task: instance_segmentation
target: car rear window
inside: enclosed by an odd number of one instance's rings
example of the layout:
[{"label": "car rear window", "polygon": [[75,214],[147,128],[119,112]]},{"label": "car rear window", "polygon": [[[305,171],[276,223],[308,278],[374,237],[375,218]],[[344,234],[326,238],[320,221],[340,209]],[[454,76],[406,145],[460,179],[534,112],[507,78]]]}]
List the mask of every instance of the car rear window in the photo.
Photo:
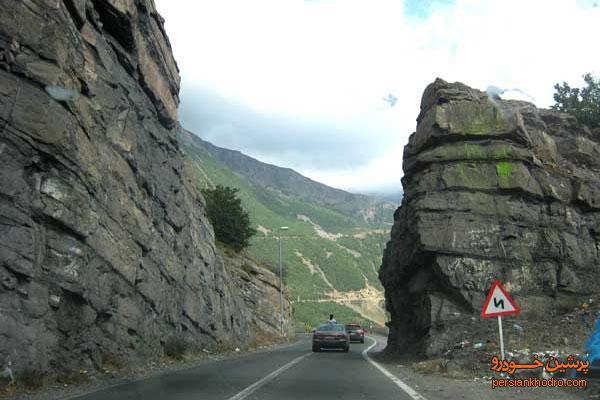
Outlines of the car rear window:
[{"label": "car rear window", "polygon": [[341,325],[325,324],[327,325],[323,325],[318,328],[318,331],[333,331],[335,332],[344,331],[344,327],[345,326]]},{"label": "car rear window", "polygon": [[356,330],[357,329],[361,329],[361,326],[357,324],[350,324],[346,325],[347,330],[348,329],[352,329]]}]

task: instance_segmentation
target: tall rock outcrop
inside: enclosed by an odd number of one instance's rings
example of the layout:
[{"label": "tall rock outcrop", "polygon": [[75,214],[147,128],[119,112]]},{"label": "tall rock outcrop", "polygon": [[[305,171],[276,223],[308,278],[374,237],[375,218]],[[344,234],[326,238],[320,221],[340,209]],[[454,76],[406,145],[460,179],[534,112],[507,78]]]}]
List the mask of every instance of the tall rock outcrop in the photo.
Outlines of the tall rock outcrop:
[{"label": "tall rock outcrop", "polygon": [[469,319],[479,313],[487,290],[494,279],[500,278],[520,303],[525,314],[543,315],[578,297],[597,291],[600,278],[600,135],[580,125],[570,116],[547,110],[539,110],[530,103],[493,98],[460,83],[448,83],[439,79],[427,87],[423,95],[417,129],[404,149],[404,198],[400,207],[395,213],[391,239],[385,250],[380,278],[385,288],[387,308],[391,315],[388,352],[433,354],[448,346],[453,317],[460,315]]},{"label": "tall rock outcrop", "polygon": [[213,231],[204,213],[204,202],[194,187],[191,168],[180,152],[176,136],[179,74],[162,21],[151,0],[0,0],[0,366],[10,359],[14,368],[44,371],[81,366],[99,367],[107,353],[139,358],[158,356],[171,335],[181,334],[200,346],[212,347],[224,342],[241,345],[251,340],[256,326],[253,305],[244,297],[214,245]]}]

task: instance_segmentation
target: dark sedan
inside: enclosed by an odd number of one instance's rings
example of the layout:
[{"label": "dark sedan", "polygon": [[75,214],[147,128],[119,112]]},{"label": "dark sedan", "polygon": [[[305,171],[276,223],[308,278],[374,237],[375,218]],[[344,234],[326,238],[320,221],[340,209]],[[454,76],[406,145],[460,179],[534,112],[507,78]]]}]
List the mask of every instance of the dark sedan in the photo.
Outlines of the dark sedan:
[{"label": "dark sedan", "polygon": [[313,333],[312,346],[312,352],[318,352],[325,348],[341,349],[345,352],[349,352],[349,347],[350,339],[344,325],[328,324],[330,323],[319,326]]},{"label": "dark sedan", "polygon": [[359,324],[354,323],[345,325],[347,333],[348,331],[350,341],[359,341],[360,343],[364,343],[364,330],[361,326],[360,324]]}]

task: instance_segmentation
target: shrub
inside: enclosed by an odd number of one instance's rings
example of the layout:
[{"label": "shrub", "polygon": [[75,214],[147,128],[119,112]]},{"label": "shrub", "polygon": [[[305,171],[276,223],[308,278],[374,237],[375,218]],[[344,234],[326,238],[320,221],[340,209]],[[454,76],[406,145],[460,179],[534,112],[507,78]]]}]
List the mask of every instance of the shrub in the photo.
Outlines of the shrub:
[{"label": "shrub", "polygon": [[167,340],[164,346],[165,355],[174,359],[182,359],[187,350],[189,346],[185,338],[181,335],[174,335]]},{"label": "shrub", "polygon": [[16,374],[15,379],[18,385],[26,389],[38,389],[44,385],[44,376],[40,371],[29,368],[25,368]]}]

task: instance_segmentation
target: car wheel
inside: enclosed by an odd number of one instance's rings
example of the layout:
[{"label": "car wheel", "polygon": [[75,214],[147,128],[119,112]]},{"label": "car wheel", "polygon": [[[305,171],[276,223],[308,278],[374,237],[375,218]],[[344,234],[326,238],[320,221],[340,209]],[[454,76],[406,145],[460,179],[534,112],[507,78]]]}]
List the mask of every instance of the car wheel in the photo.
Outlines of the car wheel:
[{"label": "car wheel", "polygon": [[321,350],[319,346],[313,345],[312,347],[312,351],[315,352],[320,352]]},{"label": "car wheel", "polygon": [[361,339],[360,343],[364,344],[364,339]]},{"label": "car wheel", "polygon": [[343,351],[346,352],[348,352],[350,347],[351,346],[346,346]]}]

